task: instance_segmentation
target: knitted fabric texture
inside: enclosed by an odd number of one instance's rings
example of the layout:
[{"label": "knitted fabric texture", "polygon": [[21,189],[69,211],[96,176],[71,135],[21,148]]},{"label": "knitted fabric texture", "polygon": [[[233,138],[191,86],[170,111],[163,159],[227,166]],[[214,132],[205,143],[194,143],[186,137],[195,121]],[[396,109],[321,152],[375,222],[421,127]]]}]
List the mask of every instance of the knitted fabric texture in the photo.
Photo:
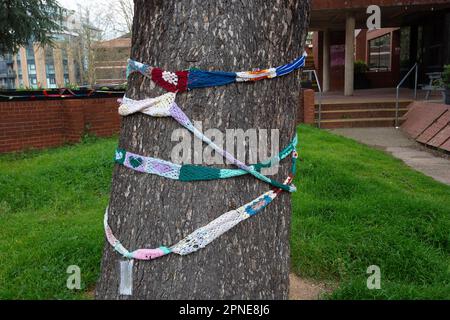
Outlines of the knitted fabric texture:
[{"label": "knitted fabric texture", "polygon": [[[241,222],[259,213],[266,207],[281,193],[282,189],[276,188],[267,192],[250,202],[236,209],[230,211],[223,214],[206,225],[195,230],[177,243],[170,247],[163,246],[153,249],[139,249],[131,252],[126,249],[114,235],[108,223],[108,208],[106,208],[104,218],[104,227],[107,240],[116,251],[123,256],[130,259],[145,260],[150,260],[158,258],[171,253],[182,255],[186,255],[195,252],[204,247]],[[297,153],[292,151],[293,159],[292,172],[283,184],[288,184],[292,182],[295,174],[295,165]]]},{"label": "knitted fabric texture", "polygon": [[[138,101],[126,98],[120,100],[119,114],[125,116],[139,112],[155,117],[165,117],[170,116],[217,152],[239,168],[238,170],[220,169],[197,166],[180,166],[160,159],[145,157],[120,149],[116,149],[115,161],[127,167],[137,171],[150,173],[173,179],[194,179],[201,177],[215,179],[249,173],[261,180],[271,184],[276,187],[252,201],[236,209],[223,214],[206,225],[197,229],[171,247],[162,246],[152,249],[138,249],[131,252],[126,249],[114,235],[108,223],[108,214],[109,208],[105,208],[104,227],[107,240],[118,253],[129,259],[150,260],[158,258],[171,253],[182,255],[192,253],[206,246],[214,240],[241,222],[257,214],[266,207],[284,190],[292,192],[296,190],[292,183],[296,169],[296,160],[298,156],[295,147],[297,137],[293,138],[294,146],[293,151],[287,147],[277,156],[254,166],[247,166],[219,147],[195,127],[187,116],[175,103],[175,92],[185,91],[189,89],[224,85],[235,82],[256,81],[285,75],[304,66],[306,58],[306,53],[289,63],[276,68],[259,69],[251,71],[237,72],[208,71],[196,70],[171,72],[149,66],[129,59],[127,69],[127,78],[131,72],[138,72],[152,79],[154,83],[170,92],[160,97]],[[261,168],[276,164],[290,153],[292,154],[292,172],[284,182],[280,183],[265,176],[259,172]]]},{"label": "knitted fabric texture", "polygon": [[124,166],[136,171],[146,173],[158,175],[163,177],[172,179],[179,180],[180,174],[181,165],[179,165],[166,161],[156,158],[146,157],[126,151],[122,149],[117,149],[115,152],[115,162],[124,165]]},{"label": "knitted fabric texture", "polygon": [[133,114],[137,112],[141,112],[154,117],[164,117],[171,116],[170,110],[171,106],[175,99],[175,93],[170,92],[155,98],[149,98],[142,100],[133,100],[128,98],[124,96],[123,98],[117,101],[121,104],[118,111],[121,116],[127,116]]},{"label": "knitted fabric texture", "polygon": [[[167,178],[183,181],[195,181],[204,180],[225,179],[250,174],[246,171],[241,169],[224,169],[187,164],[183,165],[175,164],[171,162],[156,158],[148,157],[129,152],[123,149],[116,149],[115,154],[115,162],[133,170],[140,172],[158,175]],[[297,143],[297,134],[294,138],[278,155],[263,162],[252,165],[257,172],[264,168],[269,168],[279,163],[279,161],[284,159],[295,150]]]},{"label": "knitted fabric texture", "polygon": [[192,69],[188,71],[179,71],[173,72],[167,71],[154,67],[129,59],[127,69],[127,76],[134,72],[138,72],[146,76],[151,78],[154,83],[171,92],[181,92],[192,89],[225,85],[236,82],[256,81],[285,75],[305,66],[307,53],[304,54],[291,62],[287,64],[274,68],[256,69],[252,71],[229,72],[221,71],[208,71],[196,69]]},{"label": "knitted fabric texture", "polygon": [[154,83],[168,91],[173,92],[181,92],[187,90],[188,76],[188,71],[179,71],[175,72],[165,71],[159,68],[153,68],[151,74],[151,78]]},{"label": "knitted fabric texture", "polygon": [[[167,116],[168,114],[183,126],[208,145],[219,154],[226,158],[231,163],[235,165],[239,168],[246,171],[260,180],[289,192],[295,192],[296,190],[295,186],[291,185],[286,185],[265,176],[253,168],[248,166],[237,159],[232,155],[218,146],[195,127],[187,116],[178,106],[174,101],[168,108],[168,104],[171,100],[171,98],[160,98],[171,94],[169,93],[157,98],[138,101],[126,98],[122,99],[122,104],[119,110],[120,115],[125,115],[125,113],[121,113],[121,110],[126,110],[126,115],[133,113],[140,112],[152,116],[156,113],[160,116]],[[158,112],[154,109],[160,109],[164,112]],[[155,100],[158,100],[158,105],[155,105]],[[172,97],[175,98],[174,94]]]}]

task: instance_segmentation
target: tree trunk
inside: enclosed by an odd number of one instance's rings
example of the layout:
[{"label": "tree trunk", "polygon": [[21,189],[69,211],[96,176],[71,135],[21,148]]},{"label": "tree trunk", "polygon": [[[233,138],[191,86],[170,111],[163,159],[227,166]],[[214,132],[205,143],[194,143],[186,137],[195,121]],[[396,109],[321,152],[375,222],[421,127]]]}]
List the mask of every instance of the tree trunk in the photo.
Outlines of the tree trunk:
[{"label": "tree trunk", "polygon": [[[302,54],[309,21],[310,1],[284,0],[208,1],[190,0],[178,1],[136,0],[132,45],[132,59],[173,71],[195,67],[205,70],[240,71],[282,65]],[[284,192],[259,214],[238,225],[203,249],[186,256],[170,255],[151,261],[135,261],[133,273],[133,294],[125,297],[119,294],[119,261],[124,261],[107,242],[105,245],[100,276],[95,297],[102,299],[287,299],[289,287],[289,238],[291,211],[290,194]],[[269,190],[271,186],[249,175],[225,180],[186,182],[170,180],[154,175],[140,173],[116,164],[112,184],[109,223],[116,236],[127,249],[148,248],[174,244],[188,234],[226,212],[239,207]],[[202,121],[203,129],[216,128],[225,133],[226,128],[280,129],[280,148],[286,146],[294,136],[300,77],[300,71],[282,77],[249,83],[237,83],[220,87],[197,89],[177,95],[177,103],[193,121]],[[177,142],[171,142],[171,132],[181,126],[171,118],[153,118],[140,114],[123,118],[119,147],[135,153],[170,160],[171,150]],[[128,96],[135,99],[157,96],[165,92],[143,76],[133,74],[129,79]],[[289,175],[291,163],[290,157],[282,162],[277,174],[271,177],[281,182]]]}]

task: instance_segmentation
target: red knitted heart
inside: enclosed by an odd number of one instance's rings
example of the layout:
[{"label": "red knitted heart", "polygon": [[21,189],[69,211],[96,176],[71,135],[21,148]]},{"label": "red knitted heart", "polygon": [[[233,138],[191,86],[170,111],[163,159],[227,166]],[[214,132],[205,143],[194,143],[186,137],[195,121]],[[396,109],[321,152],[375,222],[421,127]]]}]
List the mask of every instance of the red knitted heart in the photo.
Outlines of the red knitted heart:
[{"label": "red knitted heart", "polygon": [[188,71],[183,71],[171,72],[165,71],[159,68],[152,68],[152,80],[154,83],[170,92],[179,92],[186,91],[187,89],[188,75]]}]

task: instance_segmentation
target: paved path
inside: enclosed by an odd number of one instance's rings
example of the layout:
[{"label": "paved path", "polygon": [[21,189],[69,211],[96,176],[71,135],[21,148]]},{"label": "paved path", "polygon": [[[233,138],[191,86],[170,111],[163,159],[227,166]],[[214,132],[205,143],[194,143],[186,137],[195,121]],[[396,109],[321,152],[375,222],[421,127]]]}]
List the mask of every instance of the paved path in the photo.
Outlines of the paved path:
[{"label": "paved path", "polygon": [[358,141],[365,144],[382,149],[392,154],[393,156],[402,160],[409,166],[445,184],[450,185],[450,159],[436,154],[426,149],[410,138],[399,129],[391,128],[340,128],[329,130],[335,133]]}]

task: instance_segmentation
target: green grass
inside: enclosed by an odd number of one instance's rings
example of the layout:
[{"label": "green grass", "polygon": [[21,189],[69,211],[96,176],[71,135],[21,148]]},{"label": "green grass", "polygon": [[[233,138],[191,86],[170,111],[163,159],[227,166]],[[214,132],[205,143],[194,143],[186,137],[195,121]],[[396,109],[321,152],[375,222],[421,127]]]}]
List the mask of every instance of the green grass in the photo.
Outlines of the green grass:
[{"label": "green grass", "polygon": [[[299,129],[300,143],[300,154],[304,161],[298,163],[299,171],[296,183],[299,190],[293,197],[292,250],[292,270],[301,276],[337,284],[337,289],[326,298],[361,299],[450,298],[449,241],[450,219],[450,188],[408,168],[403,163],[380,151],[369,148],[347,139],[302,125]],[[108,201],[112,169],[112,154],[117,142],[116,138],[92,140],[82,144],[44,151],[0,156],[0,299],[78,299],[89,298],[99,273],[101,252],[104,241],[102,222],[103,211]],[[79,265],[82,275],[82,291],[70,291],[66,287],[68,265]],[[378,265],[381,269],[381,290],[368,290],[366,286],[366,270],[369,265]]]},{"label": "green grass", "polygon": [[[101,253],[103,243],[102,212],[108,201],[112,170],[112,155],[117,142],[115,137],[47,151],[4,156],[0,157],[0,299],[63,299],[86,298],[88,293],[94,286],[99,273]],[[77,292],[66,289],[67,269],[71,265],[79,265],[82,276],[82,290]]]},{"label": "green grass", "polygon": [[[450,299],[450,188],[409,168],[400,161],[382,152],[347,139],[308,127],[303,126],[299,128],[300,144],[299,152],[305,161],[299,164],[299,173],[295,182],[299,190],[293,197],[293,218],[291,240],[293,270],[301,276],[338,283],[338,289],[328,298],[345,299],[414,299],[419,298]],[[370,265],[378,265],[381,271],[381,290],[368,290],[366,284],[368,275],[366,271]]]}]

